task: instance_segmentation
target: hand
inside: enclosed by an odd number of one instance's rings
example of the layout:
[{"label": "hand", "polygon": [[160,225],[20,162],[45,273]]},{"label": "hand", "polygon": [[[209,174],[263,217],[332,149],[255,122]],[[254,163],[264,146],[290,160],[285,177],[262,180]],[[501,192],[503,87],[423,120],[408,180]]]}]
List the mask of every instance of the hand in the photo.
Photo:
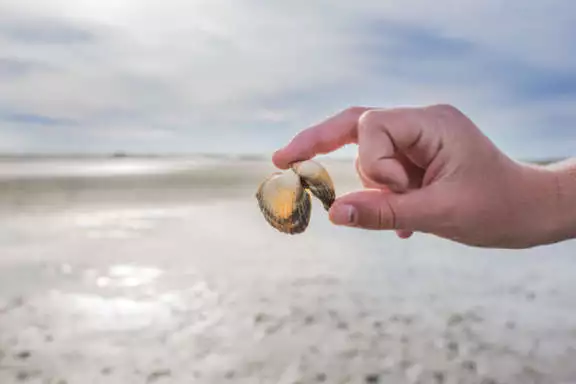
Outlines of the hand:
[{"label": "hand", "polygon": [[278,168],[285,169],[293,162],[332,152],[347,144],[358,143],[357,171],[365,189],[338,197],[330,210],[330,219],[334,224],[374,230],[396,230],[400,237],[406,238],[416,231],[428,233],[469,245],[485,247],[522,248],[553,241],[549,236],[552,230],[557,183],[555,174],[545,169],[519,163],[504,155],[463,113],[451,106],[439,105],[420,108],[381,109],[354,107],[301,132],[286,146],[274,153],[273,162]]}]

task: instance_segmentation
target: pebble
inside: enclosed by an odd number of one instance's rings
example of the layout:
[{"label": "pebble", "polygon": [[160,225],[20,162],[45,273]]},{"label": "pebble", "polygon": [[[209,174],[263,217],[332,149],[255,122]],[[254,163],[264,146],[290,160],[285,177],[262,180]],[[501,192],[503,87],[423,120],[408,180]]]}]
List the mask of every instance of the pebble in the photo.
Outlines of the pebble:
[{"label": "pebble", "polygon": [[466,370],[470,372],[475,372],[477,371],[477,367],[476,362],[469,360],[467,360],[462,362],[462,367]]},{"label": "pebble", "polygon": [[267,315],[263,313],[257,313],[254,317],[254,322],[256,323],[260,323],[266,320],[267,319]]},{"label": "pebble", "polygon": [[464,322],[465,319],[463,315],[456,313],[458,314],[453,314],[448,318],[447,322],[448,326],[455,326],[460,324]]},{"label": "pebble", "polygon": [[166,377],[171,375],[171,371],[167,369],[165,370],[158,370],[153,372],[149,374],[147,379],[147,383],[152,383],[161,378]]},{"label": "pebble", "polygon": [[28,359],[31,355],[31,352],[29,351],[22,351],[18,353],[17,352],[16,357],[17,359],[24,360]]},{"label": "pebble", "polygon": [[26,381],[29,377],[30,375],[25,371],[19,371],[16,376],[17,380],[20,381]]},{"label": "pebble", "polygon": [[110,375],[112,371],[112,368],[110,367],[105,367],[101,369],[101,374],[104,375]]},{"label": "pebble", "polygon": [[441,384],[445,383],[446,379],[446,374],[443,372],[439,371],[435,371],[434,373],[433,371],[433,377],[435,381],[435,383],[440,384]]},{"label": "pebble", "polygon": [[338,329],[342,329],[344,330],[348,329],[348,324],[345,322],[342,321],[338,323],[337,326]]},{"label": "pebble", "polygon": [[377,374],[367,374],[365,378],[365,382],[371,384],[375,384],[379,382],[379,375]]}]

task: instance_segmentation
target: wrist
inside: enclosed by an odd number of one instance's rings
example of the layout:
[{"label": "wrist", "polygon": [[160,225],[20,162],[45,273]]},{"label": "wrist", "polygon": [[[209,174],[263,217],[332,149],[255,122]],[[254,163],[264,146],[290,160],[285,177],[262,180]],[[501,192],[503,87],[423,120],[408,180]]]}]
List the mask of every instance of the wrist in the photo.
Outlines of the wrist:
[{"label": "wrist", "polygon": [[576,158],[572,158],[567,160],[550,165],[546,167],[548,171],[554,174],[556,183],[556,199],[557,205],[555,230],[554,237],[554,241],[561,241],[576,238]]},{"label": "wrist", "polygon": [[526,204],[525,208],[529,214],[526,220],[527,227],[527,237],[528,246],[532,246],[550,244],[570,239],[576,237],[576,161],[569,161],[542,166],[529,164],[522,165],[524,178],[528,182],[524,184],[530,193],[531,205]]}]

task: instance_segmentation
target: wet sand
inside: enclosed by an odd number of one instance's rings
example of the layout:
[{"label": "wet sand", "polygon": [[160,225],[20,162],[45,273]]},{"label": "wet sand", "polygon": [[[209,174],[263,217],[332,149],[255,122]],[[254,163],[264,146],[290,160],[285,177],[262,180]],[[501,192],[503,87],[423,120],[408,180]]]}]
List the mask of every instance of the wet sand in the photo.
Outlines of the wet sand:
[{"label": "wet sand", "polygon": [[[272,230],[260,215],[253,195],[257,182],[272,169],[268,164],[252,160],[236,163],[217,161],[155,168],[155,172],[130,171],[124,159],[112,161],[107,170],[124,168],[124,172],[49,172],[57,167],[34,164],[32,169],[0,173],[0,383],[125,383],[442,383],[576,383],[576,242],[570,242],[523,251],[479,250],[421,234],[405,242],[390,234],[333,227],[316,202],[310,227],[303,235],[287,236]],[[358,187],[351,163],[327,162],[341,193]]]}]

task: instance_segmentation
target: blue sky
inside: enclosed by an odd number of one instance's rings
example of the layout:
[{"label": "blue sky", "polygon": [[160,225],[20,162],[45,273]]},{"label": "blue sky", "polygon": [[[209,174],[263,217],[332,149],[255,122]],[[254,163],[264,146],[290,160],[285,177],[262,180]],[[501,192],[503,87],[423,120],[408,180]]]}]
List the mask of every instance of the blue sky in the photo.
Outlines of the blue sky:
[{"label": "blue sky", "polygon": [[[514,157],[576,156],[576,30],[576,3],[569,0],[536,1],[408,0],[303,1],[267,2],[256,0],[168,0],[161,2],[138,0],[5,0],[0,7],[0,152],[107,152],[119,150],[138,152],[178,152],[271,153],[299,131],[351,105],[394,106],[451,103],[467,113],[498,146]],[[346,156],[356,153],[352,146],[336,153]]]}]

